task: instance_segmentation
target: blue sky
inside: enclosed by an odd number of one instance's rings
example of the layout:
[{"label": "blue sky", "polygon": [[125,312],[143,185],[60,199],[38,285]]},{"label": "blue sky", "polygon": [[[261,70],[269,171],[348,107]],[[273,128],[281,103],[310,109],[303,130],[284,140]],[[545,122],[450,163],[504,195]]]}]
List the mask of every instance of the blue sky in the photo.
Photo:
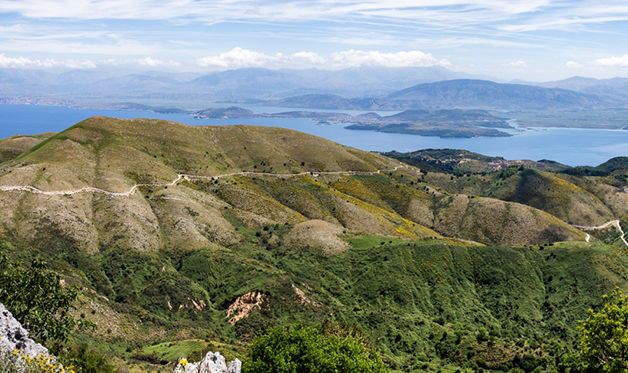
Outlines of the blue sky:
[{"label": "blue sky", "polygon": [[235,0],[198,1],[120,0],[97,1],[93,0],[0,0],[0,67],[20,68],[63,69],[69,68],[163,70],[200,72],[245,67],[337,69],[356,66],[439,66],[498,79],[551,80],[576,75],[599,77],[628,76],[628,0],[606,0],[513,0],[509,1],[423,0],[317,1],[295,0],[261,1]]}]

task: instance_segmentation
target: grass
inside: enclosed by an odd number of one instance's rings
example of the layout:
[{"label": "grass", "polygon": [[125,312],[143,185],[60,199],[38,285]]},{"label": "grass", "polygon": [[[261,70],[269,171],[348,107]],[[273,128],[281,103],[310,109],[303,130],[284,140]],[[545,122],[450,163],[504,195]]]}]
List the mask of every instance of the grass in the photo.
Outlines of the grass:
[{"label": "grass", "polygon": [[191,339],[189,340],[175,341],[162,343],[143,347],[139,350],[139,354],[152,356],[156,359],[171,362],[175,362],[180,358],[187,357],[192,361],[199,360],[203,352],[208,350],[210,343],[204,340],[196,339]]}]

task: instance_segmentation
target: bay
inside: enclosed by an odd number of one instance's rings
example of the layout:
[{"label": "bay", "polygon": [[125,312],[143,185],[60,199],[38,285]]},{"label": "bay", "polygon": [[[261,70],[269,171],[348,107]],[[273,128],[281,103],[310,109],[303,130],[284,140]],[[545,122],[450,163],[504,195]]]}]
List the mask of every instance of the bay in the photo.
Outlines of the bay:
[{"label": "bay", "polygon": [[410,151],[428,148],[445,148],[464,149],[488,155],[504,157],[508,159],[548,159],[571,165],[596,165],[616,156],[628,156],[628,131],[622,130],[548,128],[524,130],[511,137],[446,138],[430,137],[406,134],[397,134],[350,130],[344,128],[347,124],[322,125],[310,119],[288,118],[197,119],[187,114],[172,114],[147,111],[82,109],[54,106],[20,105],[0,105],[0,138],[21,134],[32,134],[61,131],[91,116],[107,116],[121,118],[151,118],[162,119],[194,125],[216,125],[245,124],[288,128],[323,137],[342,144],[370,151]]}]

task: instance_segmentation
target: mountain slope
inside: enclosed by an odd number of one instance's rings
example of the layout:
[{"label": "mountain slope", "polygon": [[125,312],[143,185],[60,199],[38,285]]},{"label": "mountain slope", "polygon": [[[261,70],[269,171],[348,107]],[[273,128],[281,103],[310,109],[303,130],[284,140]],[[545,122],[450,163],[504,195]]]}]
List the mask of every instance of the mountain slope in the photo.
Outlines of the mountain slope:
[{"label": "mountain slope", "polygon": [[562,89],[548,88],[517,84],[504,84],[481,80],[461,79],[422,84],[391,93],[385,99],[404,107],[427,108],[445,107],[466,108],[473,108],[514,109],[518,108],[533,109],[557,109],[591,107],[605,107],[619,104],[613,100],[603,99],[594,95],[590,95]]},{"label": "mountain slope", "polygon": [[[3,164],[0,175],[3,215],[0,219],[0,233],[16,236],[35,245],[52,240],[94,253],[103,247],[124,247],[139,251],[153,252],[168,248],[236,245],[244,239],[239,227],[251,229],[277,224],[290,228],[310,220],[322,220],[341,228],[342,235],[373,234],[410,239],[441,236],[437,232],[457,238],[484,242],[521,244],[584,239],[584,234],[556,218],[530,207],[489,199],[468,202],[466,196],[452,196],[415,181],[423,176],[415,169],[402,167],[392,159],[346,147],[316,137],[278,128],[238,126],[194,127],[156,120],[120,120],[98,117],[82,122],[50,138],[12,162]],[[513,222],[506,225],[480,218],[489,207],[495,211],[490,217],[499,216]],[[314,224],[322,233],[334,231],[325,225]],[[274,236],[277,245],[282,238]]]},{"label": "mountain slope", "polygon": [[589,94],[593,94],[618,100],[622,100],[624,102],[628,102],[628,78],[620,78],[600,79],[581,77],[576,76],[564,80],[541,83],[540,86],[547,87],[566,89]]},{"label": "mountain slope", "polygon": [[627,210],[624,206],[628,201],[628,195],[624,190],[626,183],[624,170],[626,161],[621,157],[614,158],[597,167],[570,167],[549,161],[512,161],[497,157],[491,157],[461,150],[441,149],[429,149],[408,153],[391,152],[385,154],[391,157],[429,171],[424,180],[450,193],[461,193],[475,196],[496,198],[503,201],[510,201],[537,208],[570,223],[586,226],[598,225],[619,218],[624,218]]},{"label": "mountain slope", "polygon": [[23,136],[20,135],[0,140],[0,163],[2,163],[15,158],[25,152],[26,152],[54,134],[50,133],[44,133],[46,134]]}]

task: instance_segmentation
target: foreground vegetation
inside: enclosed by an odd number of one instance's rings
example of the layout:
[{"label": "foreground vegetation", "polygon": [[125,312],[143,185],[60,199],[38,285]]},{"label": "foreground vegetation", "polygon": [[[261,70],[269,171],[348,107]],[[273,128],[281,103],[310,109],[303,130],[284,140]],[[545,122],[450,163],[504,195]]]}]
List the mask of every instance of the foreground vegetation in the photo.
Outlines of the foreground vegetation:
[{"label": "foreground vegetation", "polygon": [[[82,256],[74,251],[71,264],[63,252],[45,253],[55,268],[63,268],[68,282],[86,286],[76,305],[75,318],[96,324],[95,329],[75,330],[71,344],[78,346],[88,341],[119,364],[147,365],[173,364],[177,356],[200,357],[203,351],[220,349],[229,357],[246,357],[246,344],[277,326],[296,324],[315,325],[328,324],[343,330],[354,330],[381,356],[389,369],[400,371],[435,371],[444,366],[501,371],[517,368],[527,371],[539,367],[557,366],[573,349],[577,340],[575,326],[590,307],[599,307],[603,294],[617,286],[626,287],[628,277],[625,253],[610,246],[584,244],[579,247],[567,244],[530,248],[481,248],[427,241],[410,242],[371,236],[356,238],[354,248],[331,257],[279,248],[269,249],[246,245],[237,250],[196,250],[158,255],[105,251],[101,255]],[[239,295],[261,290],[263,302],[247,316],[233,325],[227,323],[226,310]],[[24,252],[6,245],[4,250],[17,257]],[[202,311],[194,308],[190,300],[208,305]],[[104,300],[98,292],[103,292],[110,301]]]}]

